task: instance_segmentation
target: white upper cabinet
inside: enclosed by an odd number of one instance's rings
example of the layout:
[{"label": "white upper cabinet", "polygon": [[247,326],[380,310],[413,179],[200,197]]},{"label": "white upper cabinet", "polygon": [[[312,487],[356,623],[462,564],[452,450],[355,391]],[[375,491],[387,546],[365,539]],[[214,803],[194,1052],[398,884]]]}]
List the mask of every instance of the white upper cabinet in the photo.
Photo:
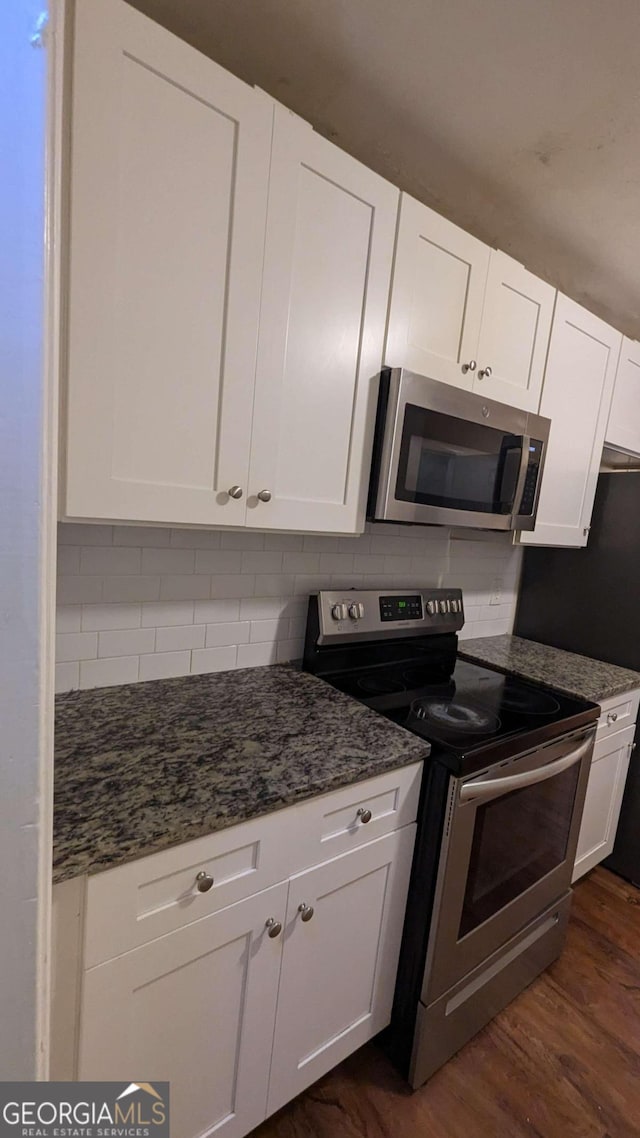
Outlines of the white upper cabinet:
[{"label": "white upper cabinet", "polygon": [[556,294],[554,288],[531,273],[518,262],[499,251],[491,251],[477,359],[477,369],[474,375],[474,389],[492,399],[531,411],[538,411]]},{"label": "white upper cabinet", "polygon": [[587,542],[601,456],[622,337],[620,333],[565,296],[558,293],[539,413],[551,419],[551,427],[534,532],[519,534],[522,544],[562,546],[585,546]]},{"label": "white upper cabinet", "polygon": [[635,454],[640,454],[640,344],[625,337],[623,340],[614,388],[612,403],[605,438],[606,445]]},{"label": "white upper cabinet", "polygon": [[485,394],[490,398],[528,410],[538,410],[556,290],[502,252],[495,251],[407,195],[402,195],[385,356],[388,367],[402,366],[428,377]]},{"label": "white upper cabinet", "polygon": [[490,248],[410,196],[402,193],[384,362],[390,367],[403,367],[422,375],[468,389],[472,389],[490,254]]},{"label": "white upper cabinet", "polygon": [[399,194],[397,189],[314,132],[308,124],[278,104],[275,108],[247,516],[247,525],[262,528],[355,531],[363,528],[371,436],[375,413],[376,381],[381,365]]},{"label": "white upper cabinet", "polygon": [[230,497],[229,488],[240,486],[246,496],[273,110],[258,93],[120,0],[78,0],[76,5],[72,106],[67,424],[67,466],[61,513],[66,516],[196,524],[244,524],[247,497]]}]

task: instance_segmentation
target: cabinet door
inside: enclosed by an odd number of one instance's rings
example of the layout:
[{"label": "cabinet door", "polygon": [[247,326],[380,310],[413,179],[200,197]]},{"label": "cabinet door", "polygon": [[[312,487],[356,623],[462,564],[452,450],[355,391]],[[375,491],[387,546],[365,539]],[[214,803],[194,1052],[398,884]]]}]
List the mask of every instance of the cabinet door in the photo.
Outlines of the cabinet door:
[{"label": "cabinet door", "polygon": [[490,252],[488,247],[414,199],[403,193],[401,202],[385,355],[385,363],[391,367],[405,367],[421,375],[469,389],[473,386],[473,370],[464,370],[476,360]]},{"label": "cabinet door", "polygon": [[583,547],[587,542],[600,462],[621,340],[621,334],[564,295],[559,294],[556,304],[540,408],[540,413],[552,420],[534,532],[520,534],[519,538],[522,544]]},{"label": "cabinet door", "polygon": [[269,938],[264,922],[271,917],[284,923],[287,889],[285,882],[84,973],[78,1078],[82,1080],[132,1080],[137,1072],[171,1083],[171,1132],[183,1138],[199,1138],[213,1133],[240,1138],[264,1119],[283,937]]},{"label": "cabinet door", "polygon": [[636,454],[640,454],[640,344],[625,337],[623,340],[614,388],[612,403],[606,433],[606,445]]},{"label": "cabinet door", "polygon": [[[381,1030],[390,1019],[415,833],[413,824],[290,880],[287,920],[267,1112],[272,1113]],[[299,906],[312,907],[312,919],[305,921]]]},{"label": "cabinet door", "polygon": [[[267,229],[254,414],[247,524],[261,528],[354,532],[363,530],[378,373],[381,367],[399,192],[390,184],[314,132],[310,126],[284,108],[276,104],[271,164]],[[267,503],[257,496],[265,491],[271,496]]]},{"label": "cabinet door", "polygon": [[62,510],[67,516],[201,524],[244,524],[246,498],[232,499],[226,491],[236,483],[246,493],[267,194],[272,111],[259,94],[120,0],[77,0],[73,75],[66,493]]},{"label": "cabinet door", "polygon": [[[474,375],[474,390],[492,399],[531,411],[537,411],[539,407],[556,291],[552,286],[536,277],[515,260],[498,251],[491,251],[478,353],[478,367]],[[484,373],[489,367],[491,371],[490,377]]]},{"label": "cabinet door", "polygon": [[573,876],[574,881],[590,870],[610,854],[613,849],[635,730],[634,726],[596,743],[589,778],[579,836]]}]

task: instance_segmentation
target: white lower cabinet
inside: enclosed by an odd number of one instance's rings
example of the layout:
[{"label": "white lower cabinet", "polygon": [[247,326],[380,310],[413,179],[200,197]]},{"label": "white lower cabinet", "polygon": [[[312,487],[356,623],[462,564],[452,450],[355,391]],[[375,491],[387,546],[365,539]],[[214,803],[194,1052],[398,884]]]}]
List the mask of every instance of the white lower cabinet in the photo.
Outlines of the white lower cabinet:
[{"label": "white lower cabinet", "polygon": [[240,1138],[264,1119],[281,956],[281,938],[269,938],[266,922],[269,918],[284,921],[288,886],[283,883],[90,970],[84,976],[81,1015],[78,1079],[125,1080],[144,1078],[170,1081],[171,1131],[182,1138],[195,1138],[216,1132],[231,1138]]},{"label": "white lower cabinet", "polygon": [[640,691],[632,691],[624,695],[602,703],[582,818],[572,881],[577,880],[611,854],[614,845],[630,757],[633,746],[640,695]]},{"label": "white lower cabinet", "polygon": [[283,958],[268,1103],[270,1115],[380,1031],[390,1019],[416,826],[410,826],[296,877],[290,881]]},{"label": "white lower cabinet", "polygon": [[[214,1133],[239,1138],[385,1027],[390,1019],[414,842],[421,764],[414,764],[85,879],[77,878],[54,887],[54,999],[52,1009],[52,1069],[60,1079],[170,1081],[171,1131],[181,1138],[203,1138]],[[244,880],[267,886],[244,896],[238,894]],[[280,840],[280,856],[273,856],[273,838]]]}]

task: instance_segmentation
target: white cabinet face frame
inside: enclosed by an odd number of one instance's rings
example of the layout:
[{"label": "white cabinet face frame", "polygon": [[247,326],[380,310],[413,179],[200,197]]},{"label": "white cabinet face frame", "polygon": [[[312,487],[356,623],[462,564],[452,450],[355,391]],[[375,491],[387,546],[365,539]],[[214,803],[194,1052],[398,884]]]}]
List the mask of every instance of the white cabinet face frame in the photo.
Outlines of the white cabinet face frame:
[{"label": "white cabinet face frame", "polygon": [[261,528],[355,532],[364,529],[365,503],[378,378],[380,373],[399,193],[390,184],[313,131],[309,125],[280,105],[276,105],[274,122],[248,500],[246,525]]},{"label": "white cabinet face frame", "polygon": [[537,513],[536,528],[531,532],[519,534],[521,544],[581,547],[587,543],[600,463],[621,341],[621,334],[594,315],[565,296],[558,294],[539,413],[552,420]]},{"label": "white cabinet face frame", "polygon": [[622,342],[611,407],[605,438],[606,445],[637,455],[640,455],[640,344],[625,337]]},{"label": "white cabinet face frame", "polygon": [[[66,493],[61,511],[67,516],[197,524],[244,524],[273,110],[258,93],[121,0],[77,0],[72,104]],[[243,498],[228,496],[233,484],[242,487]]]},{"label": "white cabinet face frame", "polygon": [[474,369],[463,370],[477,358],[484,298],[490,255],[489,247],[406,194],[402,193],[384,362],[390,367],[405,367],[418,374],[470,390],[473,385]]},{"label": "white cabinet face frame", "polygon": [[[491,251],[476,368],[473,384],[474,390],[489,398],[527,410],[538,412],[556,294],[555,288],[534,275],[516,261],[498,250]],[[484,374],[487,368],[491,368],[491,376]]]},{"label": "white cabinet face frame", "polygon": [[130,1081],[132,1071],[154,1071],[153,1078],[171,1081],[171,1129],[182,1138],[203,1138],[214,1133],[230,1138],[241,1138],[265,1118],[277,995],[282,953],[282,935],[271,939],[265,924],[271,917],[284,924],[288,884],[283,883],[85,972],[83,982],[78,1079]]},{"label": "white cabinet face frame", "polygon": [[[390,1020],[416,827],[412,825],[290,879],[283,957],[267,1111],[271,1114],[381,1030]],[[303,919],[313,909],[311,920]]]}]

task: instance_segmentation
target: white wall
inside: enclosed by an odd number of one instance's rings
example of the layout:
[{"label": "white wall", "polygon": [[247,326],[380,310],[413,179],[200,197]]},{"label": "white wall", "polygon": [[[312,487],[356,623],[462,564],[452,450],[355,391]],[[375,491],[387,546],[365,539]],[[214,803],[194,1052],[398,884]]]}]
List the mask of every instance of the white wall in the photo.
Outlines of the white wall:
[{"label": "white wall", "polygon": [[46,52],[29,44],[43,5],[32,0],[2,0],[0,40],[0,336],[0,694],[0,1079],[34,1079],[42,1069],[40,1042],[44,1031],[38,994],[42,989],[42,910],[48,906],[48,883],[39,895],[40,865],[50,859],[46,793],[41,796],[42,754],[48,729],[46,704],[41,569],[43,555],[42,440],[46,401],[43,383],[44,163]]},{"label": "white wall", "polygon": [[499,634],[512,629],[520,566],[520,551],[511,545],[511,536],[423,527],[370,526],[362,537],[346,538],[219,531],[64,524],[59,529],[56,687],[60,691],[265,664],[301,657],[308,594],[320,588],[462,586],[467,614],[463,637]]}]

